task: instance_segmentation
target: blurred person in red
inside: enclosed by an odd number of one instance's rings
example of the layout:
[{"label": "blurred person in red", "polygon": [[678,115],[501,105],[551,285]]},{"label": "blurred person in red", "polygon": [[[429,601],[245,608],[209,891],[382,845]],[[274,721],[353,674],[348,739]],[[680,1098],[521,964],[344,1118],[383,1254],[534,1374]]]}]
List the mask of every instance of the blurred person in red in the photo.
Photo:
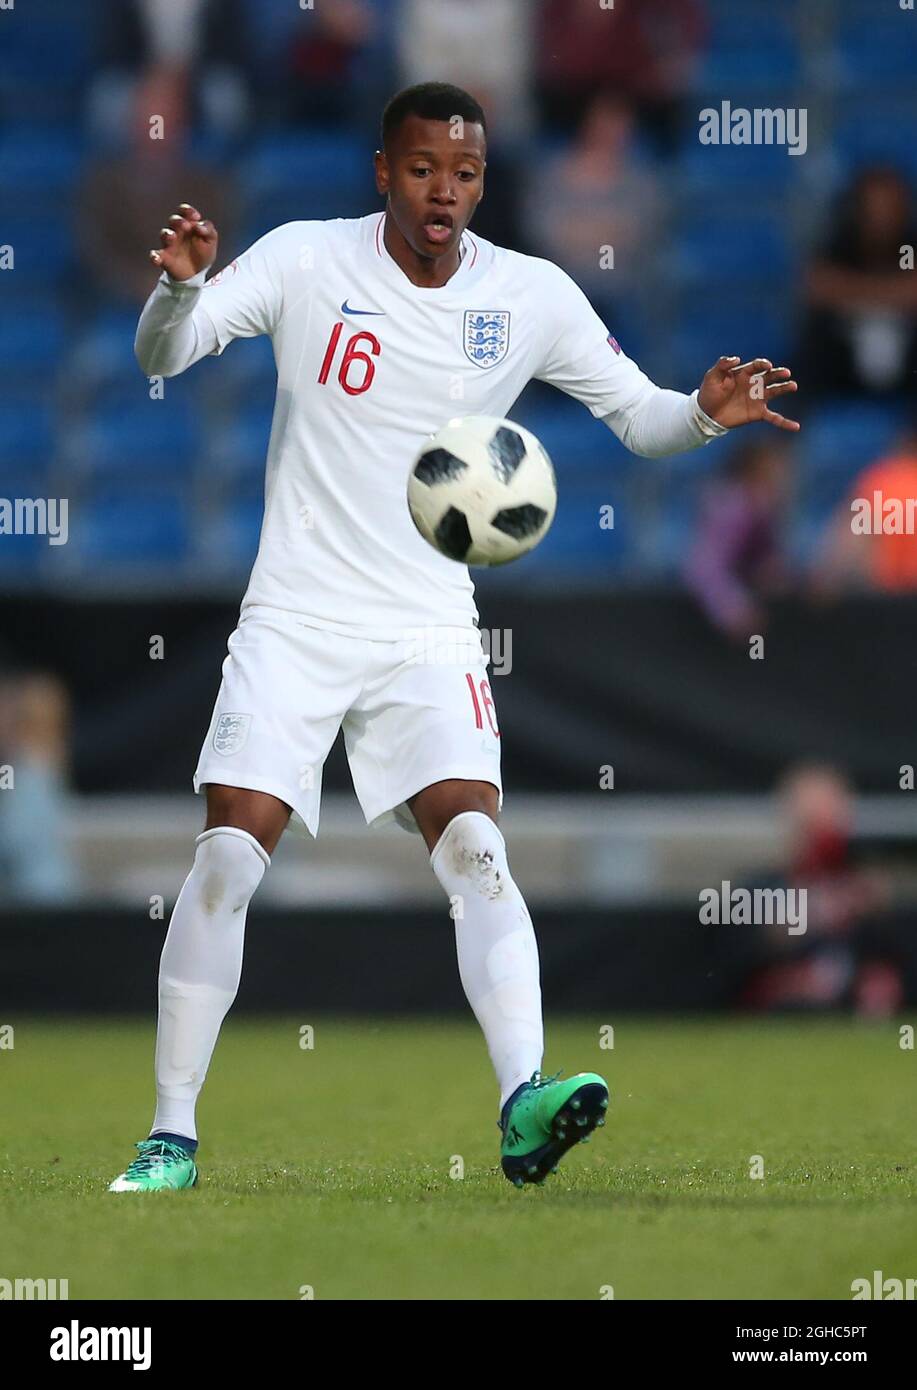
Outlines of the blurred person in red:
[{"label": "blurred person in red", "polygon": [[818,395],[855,395],[876,399],[891,399],[913,393],[917,371],[917,275],[902,266],[902,256],[917,245],[917,228],[908,184],[894,168],[871,167],[860,172],[842,196],[831,221],[832,232],[815,255],[805,284],[808,307],[801,349],[811,399]]},{"label": "blurred person in red", "polygon": [[867,467],[857,477],[829,526],[816,567],[815,588],[820,595],[829,597],[850,586],[891,594],[917,592],[917,414],[913,415],[891,452]]},{"label": "blurred person in red", "polygon": [[[100,159],[87,170],[77,196],[77,233],[82,260],[92,276],[94,292],[108,299],[132,308],[147,298],[156,282],[157,272],[145,255],[151,220],[161,220],[161,208],[182,201],[191,187],[204,189],[207,202],[232,233],[233,198],[227,174],[188,156],[189,112],[187,74],[180,69],[152,68],[135,89],[124,151]],[[100,238],[97,228],[106,226],[106,235]]]},{"label": "blurred person in red", "polygon": [[706,33],[705,11],[699,0],[618,0],[608,8],[594,0],[543,0],[538,29],[539,90],[543,114],[548,124],[569,127],[577,123],[595,92],[609,89],[634,105],[642,122],[664,150],[671,150],[678,133],[683,100]]},{"label": "blurred person in red", "polygon": [[791,767],[778,785],[778,812],[781,824],[783,887],[806,891],[806,932],[792,937],[780,926],[769,927],[768,961],[752,969],[740,996],[743,1006],[764,1011],[849,1007],[863,1017],[887,1017],[900,1009],[904,995],[900,967],[866,923],[868,915],[886,904],[890,892],[882,874],[858,864],[854,844],[854,804],[851,789],[843,774],[831,766],[813,765]]},{"label": "blurred person in red", "polygon": [[369,0],[336,0],[333,4],[310,7],[299,15],[285,56],[286,76],[281,85],[286,91],[284,117],[295,122],[346,122],[355,112],[352,71],[354,60],[373,38],[380,19]]},{"label": "blurred person in red", "polygon": [[759,439],[740,446],[731,457],[724,476],[710,487],[704,501],[695,539],[684,570],[684,582],[714,626],[734,640],[743,642],[767,626],[767,602],[786,588],[789,579],[783,536],[790,489],[790,463],[788,450],[778,444]]},{"label": "blurred person in red", "polygon": [[638,160],[635,149],[635,119],[632,107],[614,92],[602,91],[591,98],[572,146],[537,163],[529,184],[526,223],[535,252],[568,265],[600,311],[611,319],[621,298],[628,298],[632,315],[641,313],[634,299],[643,300],[659,282],[661,268],[658,263],[659,240],[666,220],[666,203],[658,178],[647,164]]}]

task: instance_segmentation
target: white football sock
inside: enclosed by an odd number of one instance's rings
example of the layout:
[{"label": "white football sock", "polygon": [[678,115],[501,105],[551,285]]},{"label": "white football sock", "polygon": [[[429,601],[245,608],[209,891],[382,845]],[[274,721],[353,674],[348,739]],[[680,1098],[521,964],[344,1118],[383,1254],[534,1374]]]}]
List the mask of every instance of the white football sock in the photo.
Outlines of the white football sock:
[{"label": "white football sock", "polygon": [[518,1086],[540,1068],[543,1051],[543,1031],[538,952],[533,926],[526,905],[510,874],[503,836],[492,820],[480,811],[460,813],[449,823],[430,855],[432,869],[453,903],[458,964],[464,991],[483,1031],[501,1090],[500,1107]]},{"label": "white football sock", "polygon": [[157,1104],[151,1132],[175,1133],[196,1140],[195,1107],[224,1018],[236,995],[241,974],[245,922],[248,905],[271,859],[255,838],[240,828],[219,827],[200,834],[191,870],[176,901],[161,956],[159,976],[159,1015],[155,1061]]}]

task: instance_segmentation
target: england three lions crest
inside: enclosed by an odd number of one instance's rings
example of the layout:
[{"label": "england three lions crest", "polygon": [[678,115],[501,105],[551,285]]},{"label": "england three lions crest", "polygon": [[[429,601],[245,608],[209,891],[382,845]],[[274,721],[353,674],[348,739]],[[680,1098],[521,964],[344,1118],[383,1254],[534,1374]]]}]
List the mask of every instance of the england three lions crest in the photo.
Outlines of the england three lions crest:
[{"label": "england three lions crest", "polygon": [[228,713],[220,716],[213,736],[213,746],[216,752],[226,756],[239,752],[247,740],[252,718],[250,714],[236,713]]},{"label": "england three lions crest", "polygon": [[500,310],[466,310],[464,316],[464,350],[467,357],[476,365],[482,368],[490,368],[505,357],[508,347],[510,323],[510,311]]}]

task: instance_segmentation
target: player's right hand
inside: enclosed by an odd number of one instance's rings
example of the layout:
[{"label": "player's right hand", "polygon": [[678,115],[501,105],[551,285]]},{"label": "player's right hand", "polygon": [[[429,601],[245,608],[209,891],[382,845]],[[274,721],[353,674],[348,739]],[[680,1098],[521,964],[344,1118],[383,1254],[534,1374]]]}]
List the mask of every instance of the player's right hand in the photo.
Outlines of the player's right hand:
[{"label": "player's right hand", "polygon": [[203,218],[198,210],[187,204],[180,204],[178,212],[169,218],[168,225],[160,230],[160,248],[149,251],[150,260],[157,266],[167,271],[173,279],[181,281],[189,279],[212,264],[216,258],[218,243],[218,233],[213,223]]}]

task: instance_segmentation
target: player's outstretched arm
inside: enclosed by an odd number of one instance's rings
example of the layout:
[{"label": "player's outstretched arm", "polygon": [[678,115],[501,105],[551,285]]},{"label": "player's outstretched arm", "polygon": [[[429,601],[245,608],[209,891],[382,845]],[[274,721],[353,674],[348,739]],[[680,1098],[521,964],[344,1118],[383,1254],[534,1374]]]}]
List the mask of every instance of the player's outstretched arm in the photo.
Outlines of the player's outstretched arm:
[{"label": "player's outstretched arm", "polygon": [[135,340],[135,355],[146,376],[174,376],[215,349],[217,342],[213,327],[206,315],[194,309],[208,269],[217,255],[218,235],[215,226],[190,204],[181,204],[160,232],[160,247],[149,252],[150,260],[166,272],[170,279],[158,282],[141,315]]},{"label": "player's outstretched arm", "polygon": [[691,450],[736,427],[760,420],[791,432],[800,429],[798,422],[787,419],[771,408],[775,398],[798,390],[788,367],[775,368],[768,359],[754,359],[745,363],[735,356],[722,358],[705,374],[701,387],[689,396],[655,385],[629,361],[624,369],[629,372],[637,387],[627,404],[602,419],[632,452],[645,457],[659,457]]},{"label": "player's outstretched arm", "polygon": [[777,397],[797,391],[798,387],[788,367],[775,368],[768,359],[757,358],[743,364],[738,356],[722,357],[705,375],[698,393],[698,404],[707,416],[726,429],[761,421],[791,432],[800,429],[799,422],[788,419],[770,408]]},{"label": "player's outstretched arm", "polygon": [[542,357],[533,375],[558,387],[586,405],[636,455],[654,459],[699,448],[733,428],[759,420],[793,432],[800,427],[771,408],[776,398],[798,390],[789,370],[760,357],[743,364],[738,357],[722,357],[706,374],[700,387],[689,395],[656,385],[620,347],[575,281],[551,262],[531,260],[543,300],[551,306],[550,321]]}]

